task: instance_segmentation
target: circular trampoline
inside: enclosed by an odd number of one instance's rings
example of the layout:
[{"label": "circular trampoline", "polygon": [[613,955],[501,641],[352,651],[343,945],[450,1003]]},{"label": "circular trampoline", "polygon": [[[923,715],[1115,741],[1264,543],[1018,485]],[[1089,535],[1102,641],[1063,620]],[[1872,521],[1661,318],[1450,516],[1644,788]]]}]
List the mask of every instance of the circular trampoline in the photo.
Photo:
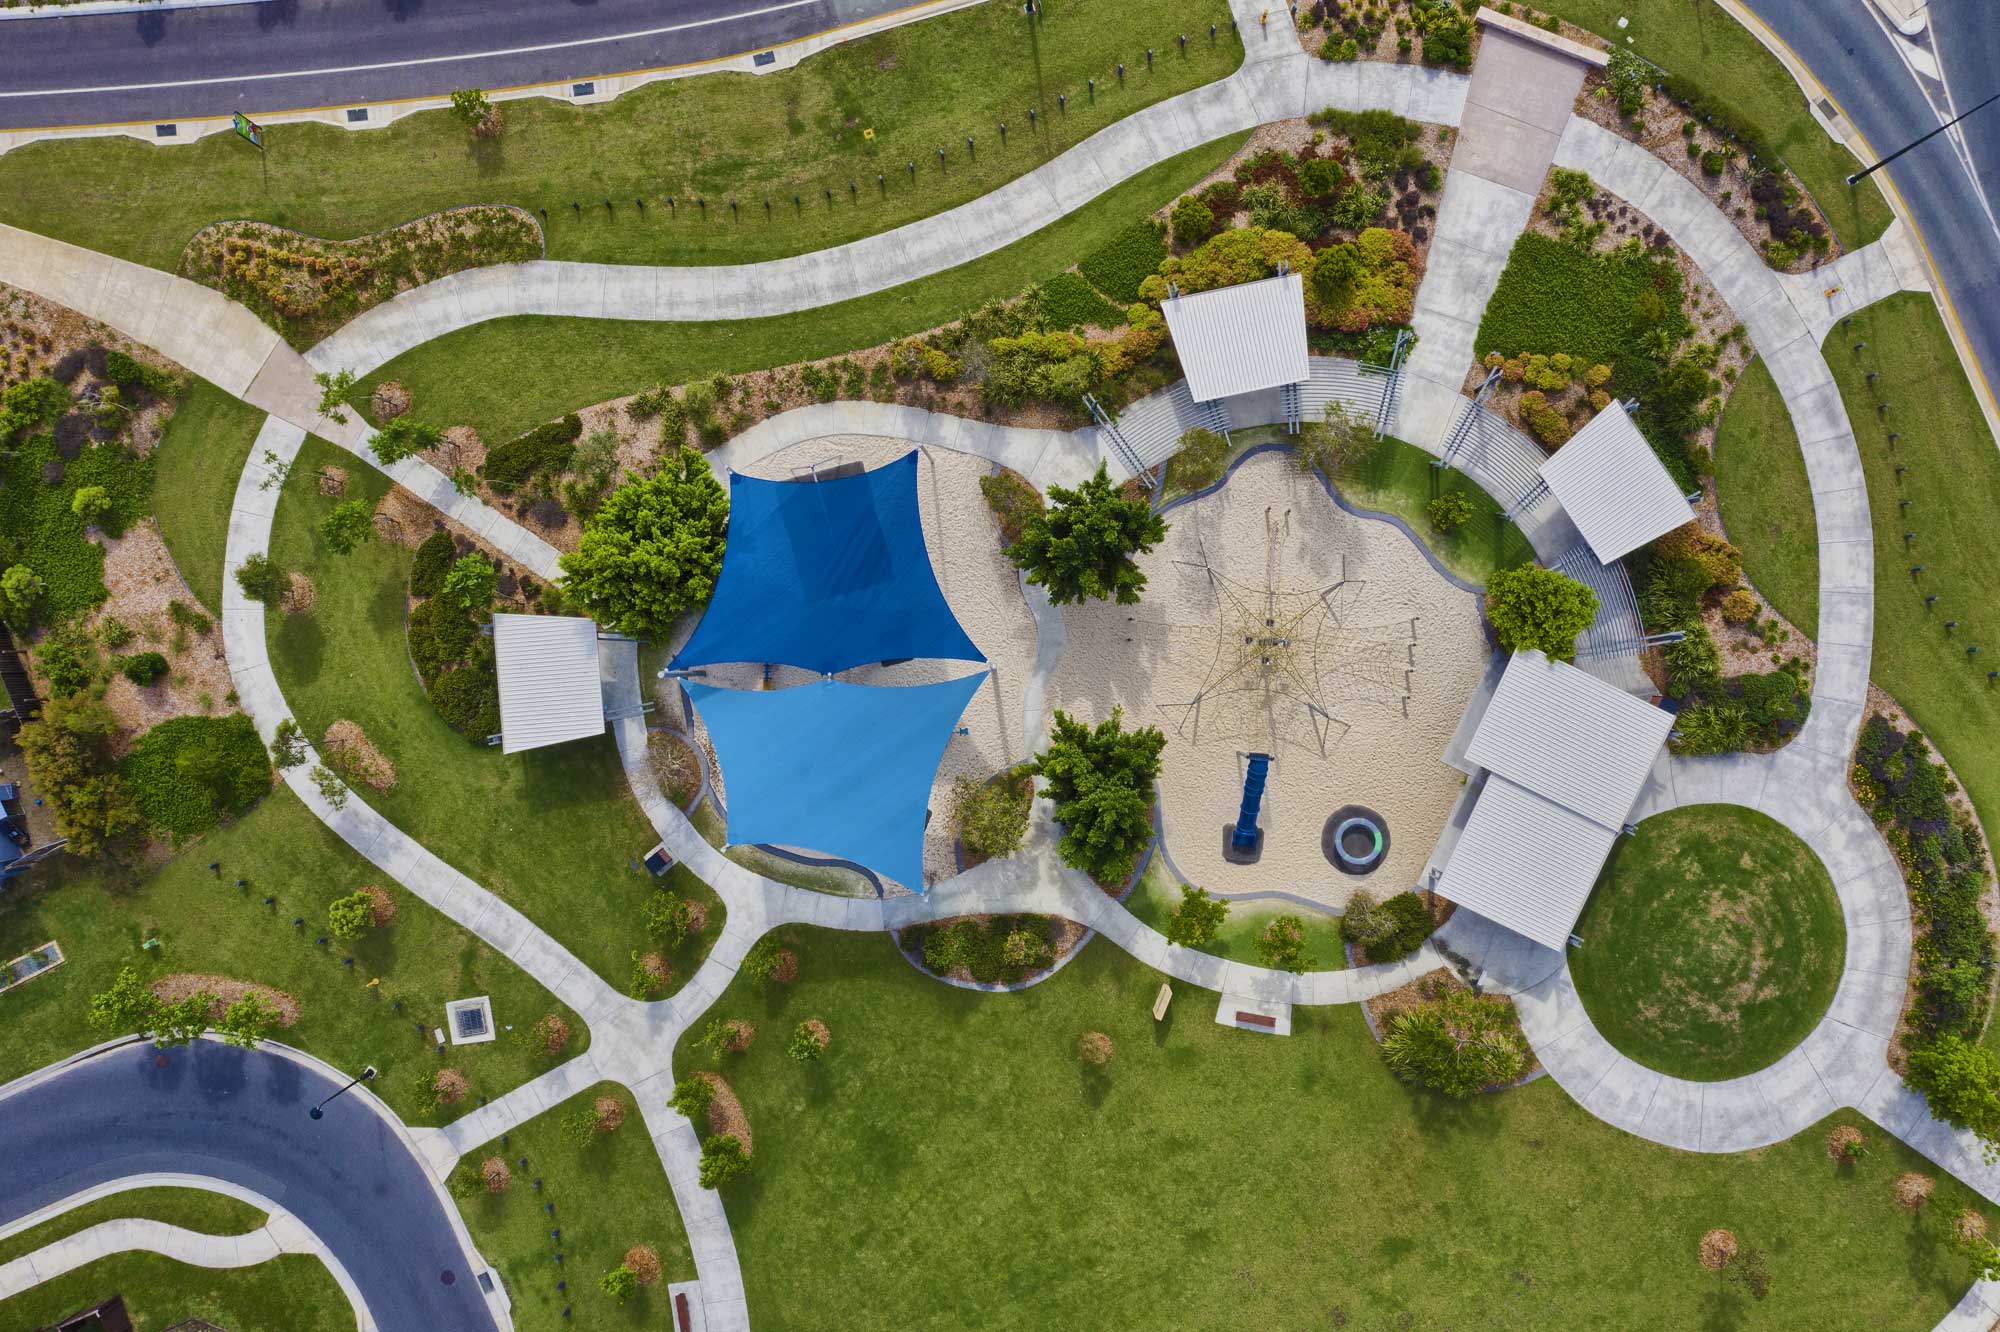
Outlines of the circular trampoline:
[{"label": "circular trampoline", "polygon": [[1326,821],[1322,834],[1322,849],[1326,859],[1337,869],[1349,875],[1366,875],[1378,867],[1389,849],[1390,841],[1385,822],[1379,814],[1362,806],[1348,805],[1335,810]]}]

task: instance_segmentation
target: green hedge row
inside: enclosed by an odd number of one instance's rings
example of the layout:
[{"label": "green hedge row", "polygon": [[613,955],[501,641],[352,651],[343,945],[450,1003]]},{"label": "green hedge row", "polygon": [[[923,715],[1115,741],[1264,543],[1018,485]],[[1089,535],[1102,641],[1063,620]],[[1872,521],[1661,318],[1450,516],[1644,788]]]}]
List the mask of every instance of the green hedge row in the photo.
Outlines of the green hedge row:
[{"label": "green hedge row", "polygon": [[568,466],[575,453],[575,441],[581,436],[582,424],[578,415],[571,413],[558,420],[547,422],[488,452],[481,474],[497,491],[515,490],[543,472],[560,472]]}]

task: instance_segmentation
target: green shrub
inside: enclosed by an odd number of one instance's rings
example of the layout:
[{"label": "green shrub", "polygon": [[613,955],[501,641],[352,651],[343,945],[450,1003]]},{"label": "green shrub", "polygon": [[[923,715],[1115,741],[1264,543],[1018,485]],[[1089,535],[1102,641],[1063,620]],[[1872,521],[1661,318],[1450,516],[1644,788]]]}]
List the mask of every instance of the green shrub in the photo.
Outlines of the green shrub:
[{"label": "green shrub", "polygon": [[[42,583],[42,592],[24,608],[9,605],[16,624],[57,623],[91,610],[109,596],[103,580],[104,547],[85,538],[86,521],[75,512],[74,497],[82,489],[100,486],[112,503],[92,520],[106,534],[116,536],[150,511],[153,470],[152,456],[140,457],[118,442],[90,444],[65,463],[57,454],[54,438],[45,431],[27,437],[12,449],[0,448],[0,568],[25,567]],[[56,484],[44,484],[44,469],[61,474]]]},{"label": "green shrub", "polygon": [[414,597],[426,598],[434,596],[442,589],[444,578],[457,558],[456,543],[450,531],[441,530],[431,534],[417,548],[413,557],[410,575],[410,592]]},{"label": "green shrub", "polygon": [[604,1273],[600,1280],[600,1288],[617,1302],[622,1303],[637,1293],[640,1285],[638,1275],[631,1267],[622,1264]]},{"label": "green shrub", "polygon": [[120,674],[136,685],[143,687],[151,684],[169,672],[169,664],[165,656],[156,651],[146,651],[117,658],[116,665]]},{"label": "green shrub", "polygon": [[79,632],[67,628],[50,633],[33,651],[33,662],[46,679],[51,692],[60,698],[77,694],[90,686],[96,675],[97,661],[91,642]]},{"label": "green shrub", "polygon": [[428,689],[442,673],[467,659],[479,637],[479,626],[453,603],[441,597],[434,597],[411,609],[408,620],[407,639],[412,659]]},{"label": "green shrub", "polygon": [[723,1184],[748,1172],[751,1162],[739,1140],[732,1135],[714,1135],[703,1141],[698,1180],[702,1188],[717,1189]]},{"label": "green shrub", "polygon": [[1093,476],[1075,488],[1050,485],[1051,508],[1028,516],[1019,539],[1008,546],[1005,553],[1016,566],[1026,572],[1028,582],[1043,587],[1055,606],[1078,604],[1087,600],[1114,600],[1121,605],[1137,605],[1147,580],[1131,556],[1149,551],[1166,535],[1167,527],[1144,500],[1127,499],[1109,480],[1103,462]]},{"label": "green shrub", "polygon": [[1168,480],[1177,489],[1191,491],[1203,489],[1221,479],[1229,451],[1228,441],[1221,436],[1198,426],[1181,436],[1179,449],[1168,462]]},{"label": "green shrub", "polygon": [[1039,491],[1016,472],[1004,470],[979,476],[979,485],[982,495],[998,520],[1003,540],[1010,546],[1019,540],[1028,521],[1044,512],[1044,501]]},{"label": "green shrub", "polygon": [[1084,277],[1114,302],[1128,306],[1140,299],[1139,284],[1156,271],[1167,252],[1159,228],[1149,221],[1138,221],[1112,235],[1104,244],[1081,259],[1078,266]]},{"label": "green shrub", "polygon": [[431,701],[441,717],[456,731],[477,743],[485,743],[488,738],[500,731],[500,722],[497,677],[491,667],[482,663],[475,665],[467,665],[445,672],[430,687]]},{"label": "green shrub", "polygon": [[158,724],[140,737],[121,767],[135,803],[154,824],[178,837],[203,832],[224,818],[242,814],[270,789],[271,760],[251,720],[237,713],[226,717],[179,717]]},{"label": "green shrub", "polygon": [[1369,226],[1383,213],[1388,203],[1388,194],[1357,182],[1345,190],[1333,206],[1332,219],[1335,225],[1352,230],[1358,230]]},{"label": "green shrub", "polygon": [[1577,636],[1593,622],[1598,604],[1596,594],[1589,587],[1553,570],[1528,565],[1493,573],[1488,583],[1485,608],[1503,649],[1510,652],[1538,649],[1554,660],[1572,660]]},{"label": "green shrub", "polygon": [[603,625],[634,635],[663,634],[682,612],[707,601],[720,570],[728,520],[728,496],[704,459],[692,449],[683,448],[665,459],[654,477],[629,479],[610,495],[586,525],[578,550],[560,558],[566,577],[563,592]]},{"label": "green shrub", "polygon": [[1670,742],[1671,751],[1681,755],[1698,756],[1732,752],[1745,748],[1750,739],[1750,728],[1746,712],[1739,706],[1722,704],[1685,707],[1678,715]]},{"label": "green shrub", "polygon": [[544,423],[489,451],[480,473],[494,489],[503,493],[511,492],[539,475],[566,470],[575,454],[575,444],[582,432],[581,418],[573,412],[557,420]]},{"label": "green shrub", "polygon": [[176,627],[196,636],[204,635],[210,632],[212,623],[206,614],[187,602],[176,599],[168,602],[169,618]]},{"label": "green shrub", "polygon": [[1472,68],[1471,25],[1463,20],[1433,28],[1423,34],[1423,58],[1426,62],[1445,66],[1461,72],[1468,71]]},{"label": "green shrub", "polygon": [[1428,502],[1425,510],[1427,519],[1434,530],[1440,533],[1449,533],[1460,528],[1471,519],[1474,513],[1473,505],[1466,495],[1458,491],[1450,491],[1439,495]]},{"label": "green shrub", "polygon": [[1434,929],[1434,922],[1421,897],[1415,892],[1398,893],[1377,905],[1368,894],[1358,892],[1351,896],[1341,920],[1342,935],[1347,942],[1364,949],[1370,963],[1392,962],[1407,956],[1418,948]]},{"label": "green shrub", "polygon": [[337,939],[350,940],[359,938],[374,924],[374,902],[367,892],[358,891],[352,894],[335,899],[328,906],[329,932]]},{"label": "green shrub", "polygon": [[659,411],[659,440],[663,451],[676,450],[686,443],[688,424],[687,412],[680,400],[669,395],[662,401]]},{"label": "green shrub", "polygon": [[1570,422],[1563,413],[1550,405],[1545,394],[1537,389],[1521,394],[1519,410],[1522,421],[1532,435],[1545,446],[1553,450],[1568,441],[1572,433]]},{"label": "green shrub", "polygon": [[86,523],[92,523],[112,509],[112,501],[105,487],[96,485],[78,487],[72,496],[71,507],[73,514]]},{"label": "green shrub", "polygon": [[1179,248],[1188,249],[1206,239],[1215,230],[1215,216],[1210,207],[1197,194],[1180,197],[1173,208],[1170,217],[1174,242]]},{"label": "green shrub", "polygon": [[1398,1077],[1461,1099],[1518,1077],[1527,1069],[1530,1055],[1508,1000],[1453,990],[1390,1020],[1383,1042],[1384,1059]]},{"label": "green shrub", "polygon": [[1348,176],[1344,167],[1332,158],[1321,157],[1305,160],[1299,164],[1296,177],[1300,194],[1307,199],[1325,199],[1348,184]]},{"label": "green shrub", "polygon": [[248,556],[236,571],[235,576],[244,596],[259,602],[282,602],[289,590],[289,577],[286,571],[261,551]]},{"label": "green shrub", "polygon": [[1005,773],[991,782],[979,783],[961,775],[954,782],[954,823],[967,850],[983,858],[1002,858],[1016,853],[1025,835],[1032,799],[1032,780]]},{"label": "green shrub", "polygon": [[1391,111],[1380,109],[1350,111],[1338,108],[1326,108],[1312,113],[1308,118],[1312,125],[1347,139],[1355,157],[1370,176],[1387,175],[1402,165],[1405,153],[1419,141],[1423,132],[1422,126]]},{"label": "green shrub", "polygon": [[1665,647],[1663,655],[1668,675],[1667,694],[1676,699],[1683,699],[1696,690],[1711,689],[1719,684],[1721,663],[1719,650],[1704,625],[1697,619],[1687,625],[1684,638]]},{"label": "green shrub", "polygon": [[714,1084],[704,1077],[688,1076],[679,1080],[675,1083],[669,1105],[678,1113],[693,1122],[703,1123],[714,1094]]},{"label": "green shrub", "polygon": [[1256,953],[1265,967],[1301,974],[1313,965],[1304,945],[1304,921],[1296,915],[1282,914],[1272,919],[1256,939]]},{"label": "green shrub", "polygon": [[1709,176],[1719,176],[1726,170],[1731,156],[1726,152],[1719,150],[1709,150],[1701,153],[1700,162],[1702,171]]}]

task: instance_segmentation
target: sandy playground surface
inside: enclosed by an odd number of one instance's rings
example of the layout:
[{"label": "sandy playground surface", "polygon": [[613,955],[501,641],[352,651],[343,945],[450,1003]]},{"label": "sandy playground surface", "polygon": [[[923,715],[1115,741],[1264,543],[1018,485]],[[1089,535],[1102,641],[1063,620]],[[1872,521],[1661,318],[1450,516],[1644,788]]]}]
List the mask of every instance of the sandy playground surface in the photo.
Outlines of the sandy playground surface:
[{"label": "sandy playground surface", "polygon": [[[925,875],[933,884],[955,874],[951,812],[953,781],[961,774],[979,782],[1027,758],[1023,728],[1023,693],[1036,648],[1035,626],[1022,595],[1017,572],[1001,552],[999,530],[979,490],[978,479],[993,469],[985,459],[926,445],[919,450],[919,506],[927,549],[945,597],[971,640],[987,656],[990,673],[959,721],[971,734],[950,736],[933,785],[930,805],[933,815],[925,847]],[[742,469],[749,476],[782,480],[813,463],[861,462],[868,471],[885,466],[917,447],[907,441],[865,436],[828,436],[780,450]],[[908,686],[968,675],[972,663],[921,659],[894,666],[864,665],[837,677],[854,683]],[[707,682],[731,688],[758,688],[762,671],[756,665],[711,668]],[[817,680],[815,672],[782,666],[772,668],[772,687],[789,687]],[[697,714],[696,727],[726,807],[727,785]],[[678,626],[670,647],[675,652],[693,631],[693,619]],[[665,710],[677,719],[678,705]]]},{"label": "sandy playground surface", "polygon": [[[1350,516],[1330,499],[1317,479],[1299,476],[1284,455],[1254,456],[1219,493],[1170,510],[1168,538],[1139,562],[1149,581],[1139,606],[1096,603],[1063,609],[1068,644],[1049,691],[1055,707],[1092,723],[1122,706],[1127,725],[1157,725],[1168,735],[1160,787],[1168,853],[1185,879],[1222,894],[1281,889],[1338,908],[1358,886],[1385,895],[1413,886],[1461,789],[1461,776],[1441,758],[1488,655],[1475,597],[1444,580],[1409,537],[1387,522]],[[1352,802],[1383,815],[1392,845],[1381,866],[1367,876],[1344,876],[1321,852],[1322,827],[1334,809]],[[1275,754],[1261,815],[1266,843],[1259,863],[1238,867],[1223,859],[1223,829],[1237,817],[1246,753]]]}]

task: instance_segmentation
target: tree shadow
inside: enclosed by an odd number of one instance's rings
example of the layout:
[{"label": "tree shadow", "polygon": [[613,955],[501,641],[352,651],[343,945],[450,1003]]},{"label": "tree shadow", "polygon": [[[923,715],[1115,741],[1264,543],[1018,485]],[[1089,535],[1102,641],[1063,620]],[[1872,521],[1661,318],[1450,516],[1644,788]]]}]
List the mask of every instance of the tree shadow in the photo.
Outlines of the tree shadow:
[{"label": "tree shadow", "polygon": [[167,34],[167,23],[165,13],[157,10],[150,10],[139,15],[135,24],[135,32],[142,44],[150,48],[163,41]]},{"label": "tree shadow", "polygon": [[416,15],[422,8],[423,0],[383,0],[383,7],[395,21],[401,22]]},{"label": "tree shadow", "polygon": [[1112,1089],[1112,1081],[1107,1067],[1094,1065],[1084,1061],[1079,1061],[1080,1084],[1084,1102],[1094,1110],[1102,1108]]},{"label": "tree shadow", "polygon": [[1746,1302],[1741,1295],[1723,1288],[1719,1288],[1705,1300],[1703,1325],[1707,1332],[1732,1332],[1741,1326]]},{"label": "tree shadow", "polygon": [[268,31],[281,26],[290,27],[297,19],[298,0],[266,0],[257,6],[256,23],[260,31]]}]

